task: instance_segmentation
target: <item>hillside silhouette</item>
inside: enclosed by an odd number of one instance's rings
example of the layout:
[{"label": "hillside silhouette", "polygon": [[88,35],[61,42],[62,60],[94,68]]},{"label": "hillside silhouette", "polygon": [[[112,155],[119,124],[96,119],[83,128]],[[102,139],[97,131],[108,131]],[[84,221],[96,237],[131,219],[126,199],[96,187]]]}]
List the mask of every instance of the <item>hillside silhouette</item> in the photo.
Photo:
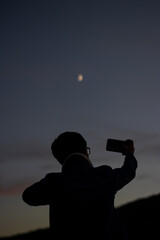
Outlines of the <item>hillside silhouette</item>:
[{"label": "hillside silhouette", "polygon": [[129,236],[129,240],[135,240],[158,239],[160,228],[160,194],[156,195],[154,195],[150,197],[141,199],[127,204],[117,209],[123,223],[127,230]]},{"label": "hillside silhouette", "polygon": [[[128,233],[129,239],[130,240],[138,240],[155,239],[159,236],[160,218],[160,194],[156,195],[154,195],[146,198],[140,199],[117,208],[118,213]],[[34,240],[39,239],[37,240],[45,239],[47,240],[49,237],[49,229],[41,229],[39,230],[27,233],[17,235],[10,237],[0,238],[0,240],[28,240],[32,239]]]}]

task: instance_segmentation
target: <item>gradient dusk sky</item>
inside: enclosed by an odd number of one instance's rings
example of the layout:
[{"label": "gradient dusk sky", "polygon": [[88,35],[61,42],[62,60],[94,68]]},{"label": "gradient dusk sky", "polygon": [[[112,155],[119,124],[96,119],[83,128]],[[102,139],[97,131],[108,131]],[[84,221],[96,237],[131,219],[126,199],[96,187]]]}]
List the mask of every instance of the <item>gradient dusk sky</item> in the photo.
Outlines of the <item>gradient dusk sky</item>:
[{"label": "gradient dusk sky", "polygon": [[[91,158],[95,166],[107,164],[114,168],[122,165],[124,157],[120,154],[107,152],[105,150],[107,138],[115,138],[124,140],[130,138],[134,140],[136,149],[135,155],[139,163],[136,179],[116,195],[115,205],[119,206],[128,202],[160,192],[160,94],[160,2],[152,0],[58,0],[0,0],[0,7],[0,95],[0,221],[0,237],[21,233],[40,228],[48,227],[48,207],[29,207],[22,200],[21,195],[25,187],[44,177],[48,172],[61,170],[60,166],[51,155],[50,145],[57,136],[64,131],[76,131],[81,133],[86,139],[91,149]],[[79,73],[83,75],[83,80],[79,83],[78,78]]]}]

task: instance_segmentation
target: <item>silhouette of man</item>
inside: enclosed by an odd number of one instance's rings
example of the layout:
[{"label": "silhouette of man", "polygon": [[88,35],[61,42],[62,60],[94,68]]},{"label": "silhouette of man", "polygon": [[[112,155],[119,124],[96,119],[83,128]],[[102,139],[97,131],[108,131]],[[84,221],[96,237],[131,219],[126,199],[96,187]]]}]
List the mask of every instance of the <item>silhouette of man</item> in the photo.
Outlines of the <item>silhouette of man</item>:
[{"label": "silhouette of man", "polygon": [[50,205],[50,222],[51,238],[58,240],[65,239],[77,239],[120,240],[128,239],[126,233],[118,217],[114,204],[115,193],[122,188],[134,178],[137,166],[137,162],[134,156],[134,146],[132,141],[130,141],[130,145],[124,146],[124,151],[125,159],[121,168],[112,169],[111,167],[106,165],[97,167],[93,166],[89,158],[87,144],[84,138],[79,133],[73,132],[64,132],[55,139],[51,146],[52,152],[54,156],[62,166],[62,171],[47,174],[43,179],[29,187],[23,192],[23,200],[28,204],[32,206],[46,205]]}]

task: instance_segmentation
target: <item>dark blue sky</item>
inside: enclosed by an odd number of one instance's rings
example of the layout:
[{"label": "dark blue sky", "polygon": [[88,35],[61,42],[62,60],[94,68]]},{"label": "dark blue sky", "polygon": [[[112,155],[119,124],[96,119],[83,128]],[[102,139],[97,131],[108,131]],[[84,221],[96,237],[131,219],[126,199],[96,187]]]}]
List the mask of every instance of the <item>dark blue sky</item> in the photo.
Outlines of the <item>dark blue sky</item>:
[{"label": "dark blue sky", "polygon": [[[3,226],[0,235],[7,235],[47,226],[47,211],[40,209],[32,210],[21,201],[21,193],[26,186],[43,177],[47,172],[60,170],[60,166],[54,160],[51,155],[50,146],[53,139],[62,132],[68,130],[80,132],[87,140],[92,152],[91,157],[95,166],[102,164],[109,164],[113,167],[121,166],[123,157],[113,153],[105,152],[106,138],[117,138],[122,139],[131,138],[135,141],[136,155],[139,161],[139,167],[136,180],[117,195],[116,204],[120,205],[132,200],[159,192],[159,179],[160,129],[159,125],[160,119],[159,105],[160,99],[159,91],[160,87],[160,44],[160,2],[148,0],[130,1],[87,0],[83,1],[45,0],[34,1],[0,0],[0,44],[1,48],[0,61],[0,109],[1,113],[0,124],[0,197],[2,214],[0,218],[0,225]],[[84,77],[82,82],[76,81],[79,73]],[[27,215],[28,225],[25,221],[24,215]]]}]

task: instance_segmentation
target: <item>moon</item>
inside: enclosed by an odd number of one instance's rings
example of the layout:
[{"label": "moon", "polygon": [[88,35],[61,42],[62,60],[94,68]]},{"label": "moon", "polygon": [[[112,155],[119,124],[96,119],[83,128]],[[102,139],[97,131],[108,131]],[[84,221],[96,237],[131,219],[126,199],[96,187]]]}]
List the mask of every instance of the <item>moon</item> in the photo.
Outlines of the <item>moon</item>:
[{"label": "moon", "polygon": [[79,81],[77,82],[82,82],[83,80],[83,75],[82,74],[78,74],[77,80]]}]

